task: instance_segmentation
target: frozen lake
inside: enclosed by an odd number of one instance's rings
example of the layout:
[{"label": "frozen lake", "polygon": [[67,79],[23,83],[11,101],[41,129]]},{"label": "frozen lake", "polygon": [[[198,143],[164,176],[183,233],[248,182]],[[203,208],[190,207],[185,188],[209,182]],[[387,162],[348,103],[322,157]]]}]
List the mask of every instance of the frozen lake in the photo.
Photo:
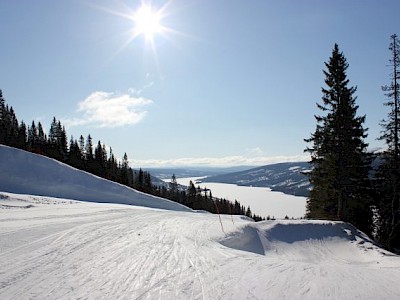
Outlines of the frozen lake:
[{"label": "frozen lake", "polygon": [[[306,197],[302,197],[284,194],[279,192],[274,192],[267,188],[239,186],[233,184],[217,183],[212,183],[208,182],[206,183],[195,184],[196,187],[207,188],[211,190],[213,196],[219,198],[224,198],[231,201],[238,200],[243,206],[250,206],[252,212],[263,217],[267,217],[284,218],[286,215],[290,217],[299,218],[304,216],[305,212]],[[191,178],[176,178],[179,184],[188,186],[191,179],[194,183],[201,178],[197,177]]]}]

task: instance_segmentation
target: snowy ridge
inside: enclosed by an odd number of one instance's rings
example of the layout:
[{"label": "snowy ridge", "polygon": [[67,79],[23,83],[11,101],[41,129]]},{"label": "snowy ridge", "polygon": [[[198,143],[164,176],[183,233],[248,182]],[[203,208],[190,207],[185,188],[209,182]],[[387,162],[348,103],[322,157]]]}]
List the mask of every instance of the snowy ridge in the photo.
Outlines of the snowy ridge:
[{"label": "snowy ridge", "polygon": [[78,170],[55,160],[42,156],[21,150],[1,145],[0,146],[0,191],[22,194],[26,194],[47,196],[94,202],[115,203],[136,205],[155,208],[188,211],[191,209],[177,203],[161,198],[145,194],[117,183],[106,180],[83,171]]},{"label": "snowy ridge", "polygon": [[305,173],[309,171],[310,165],[306,162],[290,162],[286,163],[280,163],[263,166],[237,172],[206,177],[201,181],[206,182],[215,182],[235,184],[244,186],[267,187],[274,191],[278,191],[287,194],[307,197],[309,193],[310,185],[308,178]]}]

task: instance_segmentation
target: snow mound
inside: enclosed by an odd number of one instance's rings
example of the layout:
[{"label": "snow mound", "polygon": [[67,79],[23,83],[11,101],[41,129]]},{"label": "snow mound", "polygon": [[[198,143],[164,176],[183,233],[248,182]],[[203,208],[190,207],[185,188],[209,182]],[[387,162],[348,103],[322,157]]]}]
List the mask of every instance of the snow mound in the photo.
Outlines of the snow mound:
[{"label": "snow mound", "polygon": [[280,256],[288,260],[304,261],[309,262],[317,262],[329,260],[337,260],[356,263],[375,261],[377,257],[387,255],[392,256],[393,254],[382,249],[375,244],[370,238],[350,224],[342,222],[307,220],[293,220],[285,221],[281,220],[279,221],[268,221],[255,224],[249,224],[220,241],[222,245],[231,248],[267,256]]},{"label": "snow mound", "polygon": [[188,208],[172,201],[142,193],[117,183],[103,179],[83,171],[78,170],[55,160],[39,155],[6,146],[0,145],[0,191],[21,194],[27,194],[62,198],[93,202],[126,204],[161,209],[184,211],[192,211]]}]

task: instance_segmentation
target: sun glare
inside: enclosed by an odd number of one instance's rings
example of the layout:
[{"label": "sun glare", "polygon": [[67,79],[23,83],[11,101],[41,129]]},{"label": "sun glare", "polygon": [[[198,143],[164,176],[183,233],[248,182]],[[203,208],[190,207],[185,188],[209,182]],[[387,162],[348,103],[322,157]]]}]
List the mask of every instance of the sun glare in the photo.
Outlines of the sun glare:
[{"label": "sun glare", "polygon": [[147,40],[153,40],[155,34],[162,33],[163,31],[163,27],[161,23],[161,19],[162,19],[161,15],[159,11],[154,11],[151,7],[146,5],[142,5],[136,12],[133,17],[135,24],[135,35],[144,35]]}]

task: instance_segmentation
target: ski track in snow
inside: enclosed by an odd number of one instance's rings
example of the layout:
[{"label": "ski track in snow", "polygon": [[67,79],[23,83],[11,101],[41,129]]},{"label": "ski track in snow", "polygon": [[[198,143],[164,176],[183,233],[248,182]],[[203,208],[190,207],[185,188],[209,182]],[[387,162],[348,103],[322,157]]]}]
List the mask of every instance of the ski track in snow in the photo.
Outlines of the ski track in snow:
[{"label": "ski track in snow", "polygon": [[324,221],[274,221],[255,223],[236,216],[233,224],[230,216],[221,216],[226,234],[222,232],[217,215],[202,213],[167,211],[113,204],[98,204],[49,198],[2,193],[1,205],[10,207],[0,210],[0,299],[400,299],[400,262],[398,257],[377,247],[350,225]]}]

